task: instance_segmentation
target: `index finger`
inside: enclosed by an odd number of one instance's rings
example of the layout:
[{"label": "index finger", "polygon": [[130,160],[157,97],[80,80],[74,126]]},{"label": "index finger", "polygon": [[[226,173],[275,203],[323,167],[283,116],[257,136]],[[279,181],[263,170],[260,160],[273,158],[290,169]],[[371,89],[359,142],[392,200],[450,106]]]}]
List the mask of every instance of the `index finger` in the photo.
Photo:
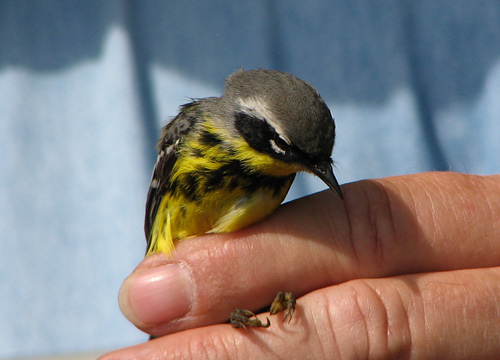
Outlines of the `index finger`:
[{"label": "index finger", "polygon": [[[422,174],[357,182],[343,186],[346,202],[342,202],[329,192],[319,193],[284,205],[271,217],[246,229],[231,234],[211,235],[186,240],[180,243],[171,260],[163,258],[155,263],[148,260],[134,272],[124,284],[120,299],[123,311],[135,325],[151,333],[160,335],[188,328],[224,321],[234,308],[243,307],[255,310],[268,305],[278,290],[292,291],[300,295],[319,288],[357,278],[383,277],[408,273],[495,266],[499,264],[500,250],[498,245],[500,209],[499,176],[485,177],[464,175],[453,173],[428,173]],[[147,279],[158,279],[157,275],[172,276],[175,263],[181,268],[174,276],[177,281],[181,276],[182,289],[171,284],[162,289],[161,281],[152,282]],[[184,293],[182,314],[171,311],[176,303],[172,301],[178,293]],[[141,310],[147,309],[150,317],[145,320]]]}]

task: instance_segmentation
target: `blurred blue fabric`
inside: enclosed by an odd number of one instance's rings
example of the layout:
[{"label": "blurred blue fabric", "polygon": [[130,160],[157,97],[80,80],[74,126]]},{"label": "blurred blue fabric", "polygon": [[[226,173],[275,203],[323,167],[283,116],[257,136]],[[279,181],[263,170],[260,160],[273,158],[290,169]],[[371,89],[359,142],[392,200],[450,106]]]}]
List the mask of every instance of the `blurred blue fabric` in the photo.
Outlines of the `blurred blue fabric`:
[{"label": "blurred blue fabric", "polygon": [[[238,68],[271,68],[290,72],[314,85],[328,103],[338,126],[337,144],[333,153],[339,182],[432,170],[452,170],[481,174],[499,173],[500,169],[500,2],[496,1],[326,1],[141,1],[61,1],[0,1],[0,357],[115,348],[143,341],[146,337],[123,318],[117,306],[117,292],[122,281],[142,259],[146,245],[142,229],[145,198],[155,157],[154,147],[160,126],[191,98],[220,95],[224,78]],[[311,176],[301,176],[293,187],[289,199],[323,189],[323,185]]]}]

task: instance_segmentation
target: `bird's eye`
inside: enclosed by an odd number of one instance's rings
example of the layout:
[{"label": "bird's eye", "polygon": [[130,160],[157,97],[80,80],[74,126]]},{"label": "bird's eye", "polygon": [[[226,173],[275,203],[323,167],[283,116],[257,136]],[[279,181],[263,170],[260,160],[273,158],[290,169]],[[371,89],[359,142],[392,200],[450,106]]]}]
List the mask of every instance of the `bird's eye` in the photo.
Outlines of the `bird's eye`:
[{"label": "bird's eye", "polygon": [[251,147],[259,151],[279,158],[288,157],[293,154],[292,146],[289,141],[275,131],[268,122],[256,117],[251,116],[246,113],[235,113],[235,127]]},{"label": "bird's eye", "polygon": [[279,146],[283,149],[286,149],[290,147],[290,145],[289,141],[285,139],[285,138],[280,135],[279,135],[275,137],[275,140],[278,146]]},{"label": "bird's eye", "polygon": [[279,146],[277,144],[275,140],[274,139],[270,139],[270,142],[269,140],[272,149],[277,153],[284,154],[282,155],[286,154],[286,151]]},{"label": "bird's eye", "polygon": [[276,134],[273,139],[270,139],[270,143],[271,147],[276,153],[285,154],[286,154],[287,150],[290,147],[287,141],[281,136],[277,134]]}]

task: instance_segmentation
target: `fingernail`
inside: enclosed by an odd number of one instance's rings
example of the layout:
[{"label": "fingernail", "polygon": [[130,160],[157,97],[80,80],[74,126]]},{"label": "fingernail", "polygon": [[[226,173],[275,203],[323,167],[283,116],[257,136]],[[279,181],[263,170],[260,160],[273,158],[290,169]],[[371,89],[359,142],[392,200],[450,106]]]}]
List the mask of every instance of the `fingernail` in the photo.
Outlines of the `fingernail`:
[{"label": "fingernail", "polygon": [[184,315],[190,310],[193,291],[193,283],[190,270],[186,265],[177,263],[172,263],[147,270],[140,274],[134,281],[130,289],[129,298],[131,309],[138,320],[146,324],[159,324],[169,322]]}]

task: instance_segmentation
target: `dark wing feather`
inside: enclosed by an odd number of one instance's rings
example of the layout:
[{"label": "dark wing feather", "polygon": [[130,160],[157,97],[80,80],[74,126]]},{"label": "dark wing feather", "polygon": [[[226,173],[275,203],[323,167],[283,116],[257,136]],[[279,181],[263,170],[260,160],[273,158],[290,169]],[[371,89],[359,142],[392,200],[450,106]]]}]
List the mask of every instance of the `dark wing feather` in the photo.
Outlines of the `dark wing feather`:
[{"label": "dark wing feather", "polygon": [[163,128],[161,136],[157,146],[159,153],[153,172],[151,183],[147,197],[144,230],[149,249],[151,239],[151,232],[156,215],[160,204],[170,184],[170,175],[173,167],[178,158],[178,150],[186,134],[190,131],[197,120],[199,114],[195,108],[198,102],[193,102],[182,106],[179,114],[169,123]]}]

